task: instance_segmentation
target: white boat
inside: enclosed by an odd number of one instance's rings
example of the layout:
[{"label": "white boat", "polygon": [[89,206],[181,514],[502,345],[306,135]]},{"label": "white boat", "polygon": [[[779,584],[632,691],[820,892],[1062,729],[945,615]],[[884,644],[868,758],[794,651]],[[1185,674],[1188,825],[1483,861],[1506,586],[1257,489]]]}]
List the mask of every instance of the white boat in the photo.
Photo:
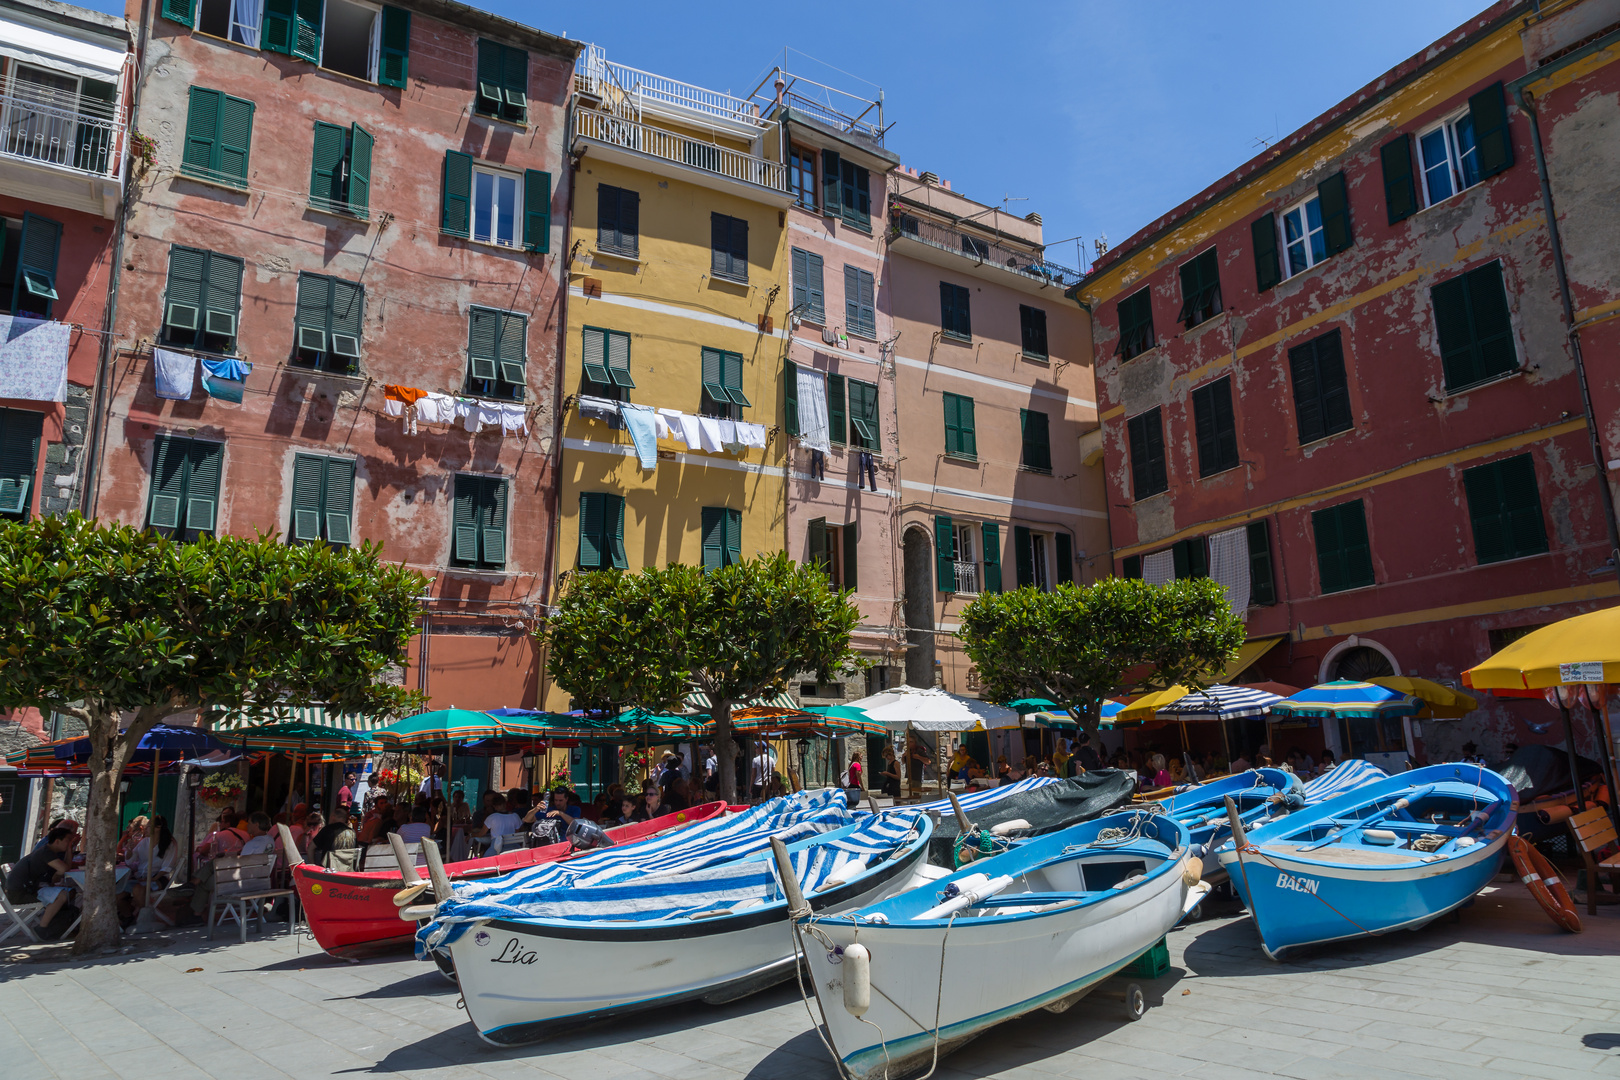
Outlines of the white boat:
[{"label": "white boat", "polygon": [[[521,916],[461,921],[434,945],[449,948],[467,1012],[485,1041],[513,1046],[613,1016],[694,999],[717,1003],[736,999],[792,977],[795,963],[787,907],[769,850],[761,844],[736,860],[660,874],[635,873],[614,883],[546,888],[504,902]],[[796,878],[815,909],[830,912],[861,906],[908,887],[925,856],[932,826],[923,815],[882,815],[797,840],[790,848]]]},{"label": "white boat", "polygon": [[810,914],[794,923],[834,1057],[854,1080],[905,1076],[998,1023],[1041,1008],[1060,1013],[1155,945],[1208,892],[1185,826],[1167,817],[1136,811],[1110,815],[1042,837],[898,896],[840,915]]}]

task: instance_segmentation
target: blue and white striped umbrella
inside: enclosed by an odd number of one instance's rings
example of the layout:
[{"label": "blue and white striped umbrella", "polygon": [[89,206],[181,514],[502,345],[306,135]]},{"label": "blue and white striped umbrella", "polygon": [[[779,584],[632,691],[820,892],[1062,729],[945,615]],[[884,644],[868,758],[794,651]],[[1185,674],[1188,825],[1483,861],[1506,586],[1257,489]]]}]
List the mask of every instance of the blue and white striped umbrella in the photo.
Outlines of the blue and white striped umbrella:
[{"label": "blue and white striped umbrella", "polygon": [[1175,702],[1157,709],[1157,715],[1183,721],[1210,720],[1265,716],[1274,703],[1284,700],[1281,696],[1257,688],[1222,684],[1215,684],[1202,691],[1195,690]]},{"label": "blue and white striped umbrella", "polygon": [[1351,759],[1340,763],[1326,773],[1305,784],[1304,795],[1307,806],[1323,802],[1340,794],[1387,778],[1388,774],[1375,765],[1360,759]]}]

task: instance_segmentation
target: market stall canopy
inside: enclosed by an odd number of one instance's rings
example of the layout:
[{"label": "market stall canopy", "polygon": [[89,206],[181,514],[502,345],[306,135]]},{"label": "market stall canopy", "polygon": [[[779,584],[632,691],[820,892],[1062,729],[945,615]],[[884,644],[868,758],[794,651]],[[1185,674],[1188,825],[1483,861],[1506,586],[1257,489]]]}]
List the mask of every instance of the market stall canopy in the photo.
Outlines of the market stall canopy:
[{"label": "market stall canopy", "polygon": [[366,734],[353,730],[297,721],[291,721],[242,728],[229,732],[226,741],[233,746],[252,751],[270,751],[301,754],[360,755],[377,752],[382,748]]},{"label": "market stall canopy", "polygon": [[372,739],[391,749],[416,749],[469,740],[502,737],[514,726],[522,726],[525,722],[516,718],[499,719],[487,713],[456,709],[427,712],[404,718],[370,733]]},{"label": "market stall canopy", "polygon": [[1433,719],[1459,719],[1478,708],[1478,701],[1474,697],[1431,680],[1413,677],[1391,676],[1370,678],[1368,682],[1392,690],[1412,695],[1425,704],[1423,715]]},{"label": "market stall canopy", "polygon": [[1366,682],[1349,680],[1337,680],[1305,689],[1272,705],[1270,711],[1273,716],[1308,718],[1373,718],[1414,716],[1422,709],[1422,702],[1412,695]]},{"label": "market stall canopy", "polygon": [[324,704],[297,706],[280,705],[252,710],[242,709],[226,712],[212,722],[212,730],[219,732],[233,732],[243,728],[272,723],[296,722],[353,731],[368,732],[385,725],[385,721],[377,717],[352,713],[343,713],[329,709]]},{"label": "market stall canopy", "polygon": [[734,730],[743,733],[757,734],[762,733],[801,736],[882,736],[888,734],[888,728],[872,719],[862,710],[844,706],[830,706],[820,708],[790,709],[771,707],[733,711],[731,718]]},{"label": "market stall canopy", "polygon": [[934,687],[924,688],[902,686],[850,703],[847,707],[859,709],[872,720],[884,725],[891,731],[902,731],[908,726],[919,731],[963,731],[976,729],[1015,728],[1020,726],[1020,715],[1013,709],[972,698],[955,695]]},{"label": "market stall canopy", "polygon": [[1612,607],[1559,621],[1527,634],[1462,674],[1462,682],[1473,689],[1523,691],[1580,683],[1620,683],[1620,607]]},{"label": "market stall canopy", "polygon": [[1169,688],[1144,694],[1120,710],[1112,719],[1114,724],[1145,721],[1152,719],[1158,710],[1180,700],[1190,692],[1187,687],[1177,684]]},{"label": "market stall canopy", "polygon": [[1063,707],[1056,702],[1049,699],[1038,697],[1017,699],[1006,703],[1007,707],[1014,709],[1021,715],[1043,712],[1050,713],[1058,713],[1063,711]]},{"label": "market stall canopy", "polygon": [[1238,677],[1288,635],[1273,636],[1251,639],[1241,646],[1236,656],[1228,663],[1220,674],[1218,682],[1222,684],[1232,684]]},{"label": "market stall canopy", "polygon": [[[1033,720],[1034,725],[1053,730],[1068,731],[1077,730],[1080,726],[1067,711],[1061,709],[1057,711],[1040,711],[1027,714],[1025,718],[1026,726]],[[1111,722],[1126,707],[1125,703],[1106,698],[1102,703],[1100,710],[1101,726],[1112,726]]]},{"label": "market stall canopy", "polygon": [[1170,703],[1158,706],[1157,711],[1161,717],[1182,721],[1209,720],[1264,716],[1275,703],[1284,700],[1283,696],[1253,687],[1216,684],[1201,690],[1195,690]]}]

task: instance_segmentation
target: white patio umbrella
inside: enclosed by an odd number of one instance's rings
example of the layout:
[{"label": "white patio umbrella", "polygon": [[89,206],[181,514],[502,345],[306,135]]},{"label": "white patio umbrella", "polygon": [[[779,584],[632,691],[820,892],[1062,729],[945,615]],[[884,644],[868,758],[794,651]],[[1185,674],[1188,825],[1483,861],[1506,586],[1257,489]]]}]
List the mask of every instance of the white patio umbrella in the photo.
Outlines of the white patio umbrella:
[{"label": "white patio umbrella", "polygon": [[[975,699],[952,694],[941,689],[900,686],[848,704],[863,711],[871,719],[883,724],[898,734],[911,731],[944,732],[960,732],[982,728],[1019,728],[1022,720],[1016,710]],[[944,789],[943,767],[939,766],[939,788]],[[921,782],[920,776],[916,782],[919,790]]]}]

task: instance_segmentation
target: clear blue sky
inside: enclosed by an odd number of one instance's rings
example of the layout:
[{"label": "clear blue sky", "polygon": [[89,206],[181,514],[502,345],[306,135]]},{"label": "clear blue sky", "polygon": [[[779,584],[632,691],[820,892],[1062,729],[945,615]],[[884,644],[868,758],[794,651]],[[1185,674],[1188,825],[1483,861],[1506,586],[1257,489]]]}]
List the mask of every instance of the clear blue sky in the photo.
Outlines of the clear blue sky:
[{"label": "clear blue sky", "polygon": [[[969,196],[992,204],[1011,194],[1010,211],[1042,213],[1048,243],[1083,234],[1089,256],[1092,239],[1104,232],[1114,244],[1260,151],[1255,139],[1286,134],[1480,11],[1486,0],[1358,0],[1353,5],[1277,0],[1220,3],[1198,0],[1003,2],[870,0],[837,8],[849,22],[839,26],[825,4],[751,2],[572,4],[474,0],[495,13],[602,46],[611,60],[712,88],[746,95],[781,57],[785,46],[884,88],[891,146],[910,167],[935,171]],[[860,83],[790,53],[789,60],[803,74],[859,91]],[[1072,242],[1050,252],[1054,262],[1075,263]],[[88,6],[120,12],[118,0],[92,0]]]}]

